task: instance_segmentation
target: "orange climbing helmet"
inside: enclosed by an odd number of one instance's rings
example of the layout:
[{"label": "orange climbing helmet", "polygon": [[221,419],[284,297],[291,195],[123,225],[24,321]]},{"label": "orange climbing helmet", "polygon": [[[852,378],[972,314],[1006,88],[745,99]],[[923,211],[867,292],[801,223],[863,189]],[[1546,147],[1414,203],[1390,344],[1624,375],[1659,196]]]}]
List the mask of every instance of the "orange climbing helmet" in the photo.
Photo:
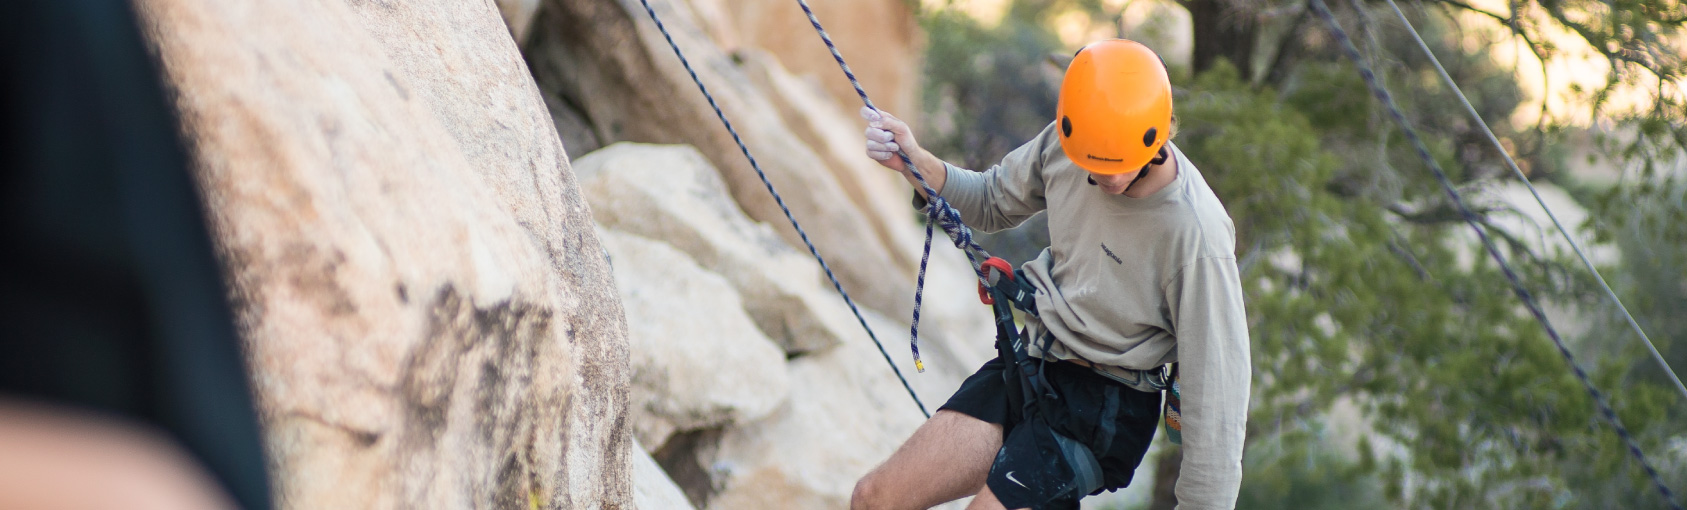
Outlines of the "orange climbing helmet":
[{"label": "orange climbing helmet", "polygon": [[1113,39],[1090,44],[1077,53],[1066,71],[1060,92],[1056,115],[1063,151],[1078,166],[1098,174],[1119,174],[1137,171],[1152,161],[1172,134],[1172,93],[1165,65],[1154,51],[1135,41]]}]

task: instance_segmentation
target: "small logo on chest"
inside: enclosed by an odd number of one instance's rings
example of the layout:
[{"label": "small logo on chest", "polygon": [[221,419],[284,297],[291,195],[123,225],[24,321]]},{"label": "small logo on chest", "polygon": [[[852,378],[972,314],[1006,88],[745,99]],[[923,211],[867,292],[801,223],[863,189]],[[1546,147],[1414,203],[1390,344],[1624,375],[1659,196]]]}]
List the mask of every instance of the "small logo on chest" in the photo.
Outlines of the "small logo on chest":
[{"label": "small logo on chest", "polygon": [[1103,243],[1100,243],[1101,248],[1106,255],[1118,264],[1122,264],[1122,259],[1113,252]]}]

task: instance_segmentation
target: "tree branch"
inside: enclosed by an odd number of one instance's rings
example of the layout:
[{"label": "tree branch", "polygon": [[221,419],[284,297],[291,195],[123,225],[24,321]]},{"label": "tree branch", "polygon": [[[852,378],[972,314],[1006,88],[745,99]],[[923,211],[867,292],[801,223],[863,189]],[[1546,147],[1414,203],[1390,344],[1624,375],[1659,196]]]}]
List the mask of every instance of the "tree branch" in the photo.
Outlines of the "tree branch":
[{"label": "tree branch", "polygon": [[[1541,90],[1545,91],[1550,90],[1550,74],[1548,70],[1548,58],[1542,44],[1538,43],[1518,22],[1515,12],[1507,16],[1473,6],[1458,0],[1432,0],[1448,9],[1456,9],[1488,17],[1506,26],[1512,35],[1521,39],[1532,54],[1536,57],[1542,77]],[[1534,142],[1526,151],[1520,151],[1519,156],[1538,154],[1544,147],[1546,139],[1546,122],[1550,117],[1549,107],[1550,101],[1543,95],[1536,124],[1532,130]],[[1451,12],[1444,12],[1450,22],[1457,23]]]},{"label": "tree branch", "polygon": [[1293,59],[1299,56],[1301,50],[1305,46],[1299,43],[1303,35],[1300,30],[1301,26],[1309,19],[1310,10],[1302,8],[1289,28],[1283,35],[1279,41],[1277,49],[1263,82],[1273,87],[1279,87],[1288,76]]},{"label": "tree branch", "polygon": [[1509,26],[1513,25],[1513,17],[1509,16],[1505,16],[1467,4],[1458,0],[1429,0],[1445,5],[1457,8],[1462,10],[1487,16]]},{"label": "tree branch", "polygon": [[[1643,44],[1637,45],[1632,42],[1598,33],[1588,26],[1571,20],[1558,0],[1543,0],[1539,3],[1551,18],[1574,32],[1602,55],[1611,60],[1636,64],[1663,81],[1673,77],[1658,69],[1661,63],[1652,59],[1658,57],[1653,49]],[[1610,48],[1609,42],[1616,42],[1619,46],[1614,49]],[[1652,58],[1639,58],[1643,56]],[[1618,71],[1613,69],[1613,73]]]}]

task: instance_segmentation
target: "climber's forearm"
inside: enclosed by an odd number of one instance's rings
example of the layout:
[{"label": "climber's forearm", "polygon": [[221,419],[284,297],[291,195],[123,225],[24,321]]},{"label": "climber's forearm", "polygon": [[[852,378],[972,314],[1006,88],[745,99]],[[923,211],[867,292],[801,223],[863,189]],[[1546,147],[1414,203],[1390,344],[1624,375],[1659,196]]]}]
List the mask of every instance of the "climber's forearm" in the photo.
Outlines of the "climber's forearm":
[{"label": "climber's forearm", "polygon": [[[942,160],[924,149],[916,149],[915,153],[909,154],[915,168],[925,180],[926,185],[940,194],[947,179],[947,167]],[[927,196],[919,181],[909,169],[904,168],[900,173],[921,196]]]}]

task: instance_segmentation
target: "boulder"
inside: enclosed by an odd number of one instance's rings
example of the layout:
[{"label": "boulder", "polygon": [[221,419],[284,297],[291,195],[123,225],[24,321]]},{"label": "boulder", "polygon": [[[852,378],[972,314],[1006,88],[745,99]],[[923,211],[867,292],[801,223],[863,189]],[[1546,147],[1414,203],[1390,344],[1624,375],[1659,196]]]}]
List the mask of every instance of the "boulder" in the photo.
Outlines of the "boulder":
[{"label": "boulder", "polygon": [[[564,138],[588,146],[568,148],[574,154],[619,141],[693,145],[717,168],[733,198],[750,217],[770,224],[789,245],[803,247],[801,238],[786,220],[784,213],[701,94],[638,0],[598,1],[576,0],[545,0],[525,50],[535,76],[551,104]],[[760,166],[822,254],[828,257],[845,288],[865,305],[880,310],[902,310],[911,307],[909,264],[885,243],[873,221],[856,206],[826,162],[786,124],[770,100],[706,34],[688,3],[671,0],[650,0],[674,38],[686,53],[693,67],[759,161]]]},{"label": "boulder", "polygon": [[[877,106],[906,119],[917,119],[923,46],[914,4],[906,0],[807,0],[809,4]],[[798,4],[791,0],[689,0],[698,12],[720,12],[714,18],[725,18],[713,24],[731,27],[709,30],[710,35],[727,32],[731,37],[716,37],[718,44],[729,51],[758,47],[772,53],[784,67],[801,76],[816,78],[829,96],[852,112],[861,105],[857,93],[838,67]]]},{"label": "boulder", "polygon": [[624,507],[631,505],[630,436],[625,428],[628,378],[625,327],[607,263],[555,132],[509,32],[491,3],[424,0],[409,2],[143,0],[136,3],[179,110],[246,349],[281,508],[313,508]]},{"label": "boulder", "polygon": [[[904,179],[864,156],[862,123],[853,111],[846,112],[827,97],[814,80],[790,74],[764,52],[747,50],[738,53],[745,72],[766,92],[791,130],[822,155],[855,206],[871,221],[877,235],[893,252],[904,271],[916,274],[924,235],[910,203],[913,191]],[[930,334],[931,349],[942,349],[970,371],[993,356],[993,325],[988,309],[977,301],[974,289],[976,279],[966,258],[940,230],[935,232],[931,257],[927,267],[926,292],[922,306],[922,335]],[[910,308],[886,311],[893,317],[911,320]],[[911,297],[912,286],[903,291]]]},{"label": "boulder", "polygon": [[664,243],[607,229],[599,234],[611,258],[616,282],[627,316],[631,374],[630,424],[638,442],[660,447],[673,432],[723,426],[763,418],[787,397],[789,384],[784,351],[760,331],[743,309],[738,293],[725,279],[698,266],[691,258]]},{"label": "boulder", "polygon": [[762,89],[792,133],[815,150],[842,187],[846,197],[869,221],[880,241],[890,248],[901,271],[911,274],[915,272],[922,241],[921,232],[912,221],[918,214],[911,206],[912,189],[899,174],[884,168],[865,156],[863,128],[865,124],[851,108],[848,112],[831,98],[813,77],[799,77],[791,74],[770,54],[758,49],[745,49],[736,53],[746,74]]},{"label": "boulder", "polygon": [[764,333],[784,347],[788,353],[798,354],[830,347],[860,329],[832,289],[822,287],[823,278],[813,260],[781,241],[767,225],[751,220],[741,212],[706,159],[692,147],[620,143],[587,155],[574,164],[597,220],[607,227],[667,242],[694,258],[700,265],[725,277],[743,298],[745,309]]},{"label": "boulder", "polygon": [[695,510],[684,493],[636,440],[631,453],[633,460],[633,486],[635,510]]},{"label": "boulder", "polygon": [[[730,26],[734,4],[694,0],[689,3],[652,0],[657,9],[763,165],[846,288],[861,305],[904,319],[909,317],[922,231],[907,203],[912,191],[894,175],[863,157],[861,128],[853,105],[845,107],[826,97],[812,78],[794,76],[762,53],[747,49],[728,57],[701,33],[738,32]],[[749,216],[772,226],[786,242],[801,252],[803,246],[691,81],[634,0],[620,0],[621,8],[602,2],[547,0],[526,53],[566,140],[577,139],[593,149],[620,139],[693,144],[718,168],[734,200]],[[933,250],[924,309],[926,330],[942,332],[957,345],[946,346],[972,367],[989,358],[992,330],[987,309],[975,303],[972,273],[964,258],[940,233]],[[683,245],[678,246],[739,285],[739,279]],[[755,315],[754,297],[740,288]],[[784,335],[768,330],[769,336],[779,340]],[[869,32],[849,38],[872,38]]]},{"label": "boulder", "polygon": [[[888,458],[925,419],[873,345],[865,339],[854,339],[834,348],[790,361],[791,399],[769,418],[723,431],[716,443],[694,450],[697,465],[707,468],[715,490],[706,500],[707,509],[762,508],[801,509],[846,509],[855,481]],[[975,367],[963,371],[930,370],[916,375],[904,344],[885,345],[928,409],[934,411]],[[871,323],[882,339],[893,338],[908,325],[870,313]]]},{"label": "boulder", "polygon": [[539,4],[539,0],[496,0],[499,12],[515,41],[519,44],[525,40],[534,16]]}]

